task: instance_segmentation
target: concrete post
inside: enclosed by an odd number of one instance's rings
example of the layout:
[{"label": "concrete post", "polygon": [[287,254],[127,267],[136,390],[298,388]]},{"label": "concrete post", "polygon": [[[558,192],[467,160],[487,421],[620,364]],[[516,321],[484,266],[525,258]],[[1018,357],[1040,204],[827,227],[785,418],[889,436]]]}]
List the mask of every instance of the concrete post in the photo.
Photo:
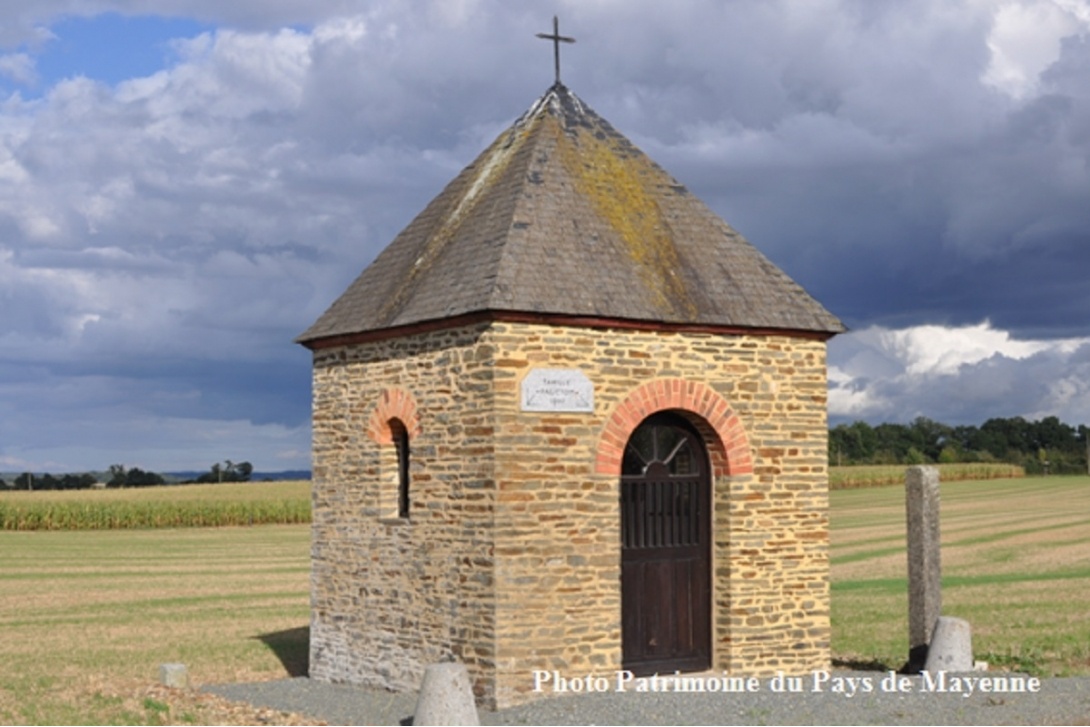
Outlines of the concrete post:
[{"label": "concrete post", "polygon": [[935,624],[925,664],[923,670],[933,673],[940,671],[965,672],[973,670],[973,665],[970,624],[965,620],[949,617],[940,617]]},{"label": "concrete post", "polygon": [[909,616],[909,672],[919,672],[925,664],[933,628],[941,614],[941,580],[939,503],[940,497],[938,468],[925,466],[912,466],[906,470],[906,496]]},{"label": "concrete post", "polygon": [[181,663],[164,663],[159,666],[160,672],[160,682],[167,687],[178,688],[186,688],[188,685],[188,675],[186,665]]},{"label": "concrete post", "polygon": [[413,721],[413,725],[468,725],[475,726],[480,724],[468,671],[464,664],[453,662],[431,664],[426,667],[418,698]]}]

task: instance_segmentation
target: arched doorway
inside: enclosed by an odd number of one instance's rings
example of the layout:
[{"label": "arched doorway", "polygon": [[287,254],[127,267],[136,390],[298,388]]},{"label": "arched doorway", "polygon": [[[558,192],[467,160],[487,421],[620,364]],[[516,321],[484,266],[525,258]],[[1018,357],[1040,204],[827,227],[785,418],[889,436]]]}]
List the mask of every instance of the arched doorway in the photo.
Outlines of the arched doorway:
[{"label": "arched doorway", "polygon": [[622,647],[624,667],[637,674],[708,669],[711,662],[711,555],[710,540],[711,483],[707,452],[698,431],[678,414],[660,413],[646,418],[632,433],[623,453],[621,482],[622,592]]}]

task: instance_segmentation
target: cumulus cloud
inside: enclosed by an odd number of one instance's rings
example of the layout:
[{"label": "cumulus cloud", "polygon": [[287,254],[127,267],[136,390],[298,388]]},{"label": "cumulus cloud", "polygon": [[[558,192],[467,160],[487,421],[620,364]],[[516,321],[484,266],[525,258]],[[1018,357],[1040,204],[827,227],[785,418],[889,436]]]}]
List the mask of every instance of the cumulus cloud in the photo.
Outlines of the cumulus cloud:
[{"label": "cumulus cloud", "polygon": [[986,322],[972,326],[954,327],[927,325],[895,330],[874,326],[834,339],[829,348],[829,414],[834,423],[860,419],[872,422],[909,421],[920,415],[950,424],[979,424],[990,418],[1022,416],[1032,420],[1054,415],[1071,424],[1083,423],[1090,411],[1090,337],[1046,340],[1020,340]]},{"label": "cumulus cloud", "polygon": [[1090,30],[1090,6],[1079,0],[1057,0],[1053,2],[1028,3],[1019,1],[1002,3],[995,13],[987,44],[991,54],[990,64],[983,77],[984,81],[1016,97],[1022,97],[1036,90],[1041,73],[1058,60],[1062,39]]},{"label": "cumulus cloud", "polygon": [[0,76],[6,77],[24,85],[33,84],[37,79],[34,59],[26,53],[12,53],[0,55]]}]

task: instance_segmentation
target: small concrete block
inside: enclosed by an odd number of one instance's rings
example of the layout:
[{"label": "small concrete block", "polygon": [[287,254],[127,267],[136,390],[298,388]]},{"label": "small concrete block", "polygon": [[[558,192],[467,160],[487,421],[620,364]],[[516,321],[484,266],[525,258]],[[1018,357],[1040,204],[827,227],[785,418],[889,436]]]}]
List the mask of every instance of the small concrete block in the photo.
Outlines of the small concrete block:
[{"label": "small concrete block", "polygon": [[162,684],[168,687],[179,688],[186,688],[188,685],[188,677],[186,665],[181,663],[165,663],[160,665],[160,680]]},{"label": "small concrete block", "polygon": [[972,671],[974,665],[971,642],[971,628],[966,620],[950,617],[939,617],[935,624],[924,670],[933,673],[940,671],[965,672]]},{"label": "small concrete block", "polygon": [[478,726],[480,722],[467,669],[464,664],[453,662],[428,665],[425,670],[413,719],[413,725],[463,725]]}]

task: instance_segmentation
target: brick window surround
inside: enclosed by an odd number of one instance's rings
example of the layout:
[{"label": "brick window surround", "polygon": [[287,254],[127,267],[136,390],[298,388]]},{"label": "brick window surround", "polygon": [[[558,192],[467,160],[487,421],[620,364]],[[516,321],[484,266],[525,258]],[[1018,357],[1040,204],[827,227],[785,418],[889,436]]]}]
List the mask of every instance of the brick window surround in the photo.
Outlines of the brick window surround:
[{"label": "brick window surround", "polygon": [[385,520],[407,520],[410,513],[409,490],[410,486],[408,449],[410,443],[420,432],[420,423],[415,400],[409,392],[398,388],[388,388],[382,392],[368,422],[367,435],[382,447],[379,457],[379,469],[380,487],[379,499],[380,517]]}]

